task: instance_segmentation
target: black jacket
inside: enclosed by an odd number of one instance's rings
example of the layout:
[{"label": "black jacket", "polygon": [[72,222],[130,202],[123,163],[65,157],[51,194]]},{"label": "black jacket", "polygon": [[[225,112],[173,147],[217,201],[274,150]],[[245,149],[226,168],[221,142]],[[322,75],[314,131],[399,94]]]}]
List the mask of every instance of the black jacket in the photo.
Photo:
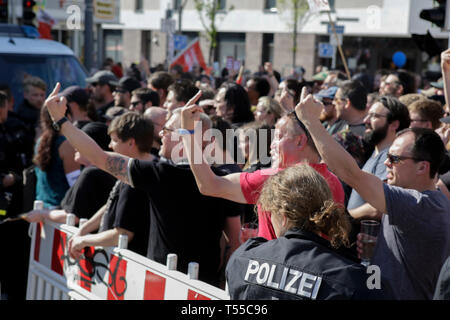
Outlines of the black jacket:
[{"label": "black jacket", "polygon": [[365,267],[331,248],[328,241],[312,233],[291,228],[285,235],[277,239],[269,241],[263,238],[254,238],[249,240],[236,250],[231,257],[226,268],[226,275],[231,299],[270,300],[285,300],[308,299],[315,300],[344,299],[382,299],[382,289],[368,290],[367,280],[370,275],[366,273]]}]

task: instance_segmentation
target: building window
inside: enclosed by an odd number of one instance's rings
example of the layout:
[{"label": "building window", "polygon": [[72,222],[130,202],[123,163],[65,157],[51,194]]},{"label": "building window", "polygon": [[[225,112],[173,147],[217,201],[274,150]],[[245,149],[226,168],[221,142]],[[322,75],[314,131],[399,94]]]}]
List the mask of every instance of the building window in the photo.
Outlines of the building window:
[{"label": "building window", "polygon": [[135,12],[143,12],[143,0],[135,0]]},{"label": "building window", "polygon": [[263,34],[263,42],[262,59],[262,63],[269,62],[273,63],[274,41],[274,35],[273,33],[269,34],[264,33],[266,34]]},{"label": "building window", "polygon": [[219,0],[218,2],[219,6],[218,9],[221,10],[226,10],[226,0]]},{"label": "building window", "polygon": [[182,0],[173,0],[173,10],[178,11],[180,8],[182,4],[182,2],[181,4]]},{"label": "building window", "polygon": [[275,12],[277,12],[277,0],[265,0],[265,5],[264,9],[268,11]]}]

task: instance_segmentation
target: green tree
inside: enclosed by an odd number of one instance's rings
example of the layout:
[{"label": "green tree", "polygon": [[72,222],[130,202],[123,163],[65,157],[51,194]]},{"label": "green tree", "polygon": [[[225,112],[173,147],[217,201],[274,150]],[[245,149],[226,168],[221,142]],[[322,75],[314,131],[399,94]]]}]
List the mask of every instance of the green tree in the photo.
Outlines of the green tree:
[{"label": "green tree", "polygon": [[292,29],[292,39],[293,43],[292,50],[292,66],[294,70],[296,67],[296,54],[298,50],[297,36],[299,27],[302,28],[307,21],[311,15],[310,16],[308,1],[306,0],[277,0],[277,8],[280,13],[289,12],[290,14],[290,19],[287,23],[290,29]]},{"label": "green tree", "polygon": [[234,9],[234,7],[230,6],[227,11],[223,6],[223,1],[219,0],[194,0],[196,9],[199,15],[200,20],[205,30],[207,38],[210,44],[208,63],[210,67],[214,60],[216,50],[217,46],[217,16],[220,14],[225,14],[230,11]]}]

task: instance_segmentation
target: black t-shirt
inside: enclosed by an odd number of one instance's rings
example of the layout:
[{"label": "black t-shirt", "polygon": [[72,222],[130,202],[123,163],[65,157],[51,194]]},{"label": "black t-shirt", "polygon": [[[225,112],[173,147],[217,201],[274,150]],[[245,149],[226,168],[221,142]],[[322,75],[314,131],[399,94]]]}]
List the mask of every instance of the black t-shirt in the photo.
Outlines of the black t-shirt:
[{"label": "black t-shirt", "polygon": [[150,217],[149,200],[147,195],[144,191],[136,189],[122,182],[117,181],[110,194],[108,200],[108,206],[107,210],[103,216],[99,230],[101,232],[116,228],[122,228],[134,233],[134,238],[128,243],[128,249],[141,255],[145,256],[147,252]]},{"label": "black t-shirt", "polygon": [[67,212],[75,214],[79,219],[84,218],[90,219],[107,201],[109,193],[114,185],[116,180],[113,176],[95,167],[86,167],[81,173],[74,185],[67,191],[61,203],[61,208]]},{"label": "black t-shirt", "polygon": [[[186,274],[189,262],[199,262],[199,279],[214,285],[218,284],[219,278],[220,248],[219,244],[226,217],[239,216],[240,213],[231,208],[230,201],[202,195],[199,191],[192,173],[188,165],[174,165],[166,161],[155,162],[132,160],[130,167],[130,174],[133,186],[146,191],[151,199],[150,213],[151,217],[149,245],[147,257],[159,263],[166,264],[167,254],[176,253],[178,257],[177,269]],[[218,169],[212,168],[217,175],[225,175],[226,173]]]}]

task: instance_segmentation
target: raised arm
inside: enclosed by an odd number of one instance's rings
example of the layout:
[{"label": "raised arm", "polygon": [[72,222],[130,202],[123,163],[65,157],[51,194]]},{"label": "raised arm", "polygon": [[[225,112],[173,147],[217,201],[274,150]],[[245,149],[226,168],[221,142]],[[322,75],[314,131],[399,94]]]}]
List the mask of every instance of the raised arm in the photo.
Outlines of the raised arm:
[{"label": "raised arm", "polygon": [[[61,132],[68,140],[74,149],[76,149],[94,165],[99,168],[109,173],[125,183],[130,184],[128,176],[128,163],[131,158],[115,153],[106,152],[97,145],[96,142],[85,133],[74,126],[68,121],[67,121],[61,125]],[[56,122],[64,117],[67,107],[67,102],[65,97],[60,98],[58,95],[60,88],[59,82],[51,94],[45,102],[52,119]]]},{"label": "raised arm", "polygon": [[382,180],[375,176],[361,170],[352,156],[338,143],[328,133],[320,122],[319,117],[322,107],[321,103],[314,99],[312,95],[307,95],[306,88],[303,88],[301,101],[296,107],[296,113],[298,117],[305,125],[309,131],[322,158],[334,174],[357,191],[365,201],[372,205],[376,209],[381,212],[386,212],[386,204]]},{"label": "raised arm", "polygon": [[[196,138],[202,138],[202,134],[185,135],[183,137],[183,143],[189,163],[194,175],[200,192],[204,195],[218,197],[240,203],[247,203],[240,186],[240,173],[231,174],[226,176],[217,176],[211,169],[209,165],[204,159],[200,141],[197,141]],[[204,110],[195,104],[201,94],[200,92],[182,109],[181,116],[181,127],[188,130],[194,130],[195,120],[199,124],[200,114]]]},{"label": "raised arm", "polygon": [[444,84],[444,88],[445,100],[447,104],[449,103],[450,85],[450,49],[448,49],[441,53],[441,66]]}]

